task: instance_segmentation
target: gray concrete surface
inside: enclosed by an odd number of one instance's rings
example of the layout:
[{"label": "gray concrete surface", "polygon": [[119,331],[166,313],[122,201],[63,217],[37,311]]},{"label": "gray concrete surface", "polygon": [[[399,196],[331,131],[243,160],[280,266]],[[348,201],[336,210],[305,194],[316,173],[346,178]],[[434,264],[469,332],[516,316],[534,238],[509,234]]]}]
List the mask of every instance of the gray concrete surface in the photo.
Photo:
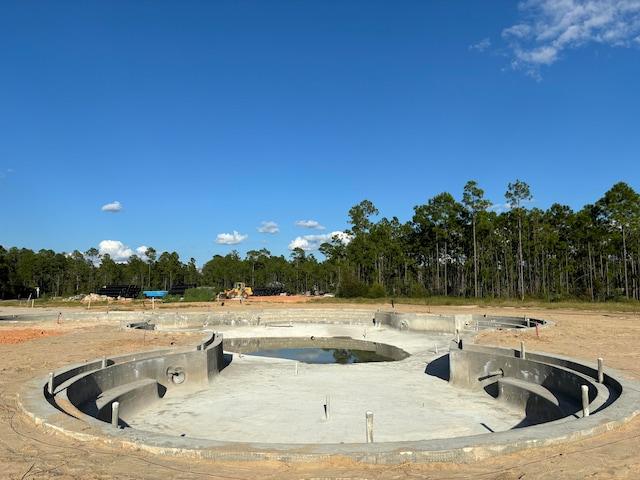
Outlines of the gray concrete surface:
[{"label": "gray concrete surface", "polygon": [[[455,437],[509,430],[523,420],[522,412],[508,408],[483,392],[472,392],[451,386],[445,379],[424,372],[428,365],[447,353],[451,335],[406,333],[383,327],[370,328],[348,325],[294,325],[290,327],[250,327],[217,329],[225,338],[282,336],[323,337],[346,336],[395,345],[411,353],[411,357],[397,362],[339,365],[318,365],[279,359],[233,354],[233,360],[205,390],[193,391],[171,390],[160,404],[136,416],[131,423],[133,428],[178,436],[237,442],[315,443],[356,443],[365,441],[365,412],[374,412],[374,440],[383,442]],[[329,419],[324,411],[328,395]]]}]

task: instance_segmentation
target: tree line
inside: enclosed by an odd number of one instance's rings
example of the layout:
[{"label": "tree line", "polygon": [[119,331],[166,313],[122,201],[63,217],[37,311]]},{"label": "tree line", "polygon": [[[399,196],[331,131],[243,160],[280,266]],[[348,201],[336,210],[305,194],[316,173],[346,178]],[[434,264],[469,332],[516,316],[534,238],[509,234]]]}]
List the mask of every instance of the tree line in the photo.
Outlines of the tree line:
[{"label": "tree line", "polygon": [[57,253],[50,250],[33,251],[26,249],[0,247],[0,292],[3,298],[27,297],[37,287],[40,295],[56,297],[95,292],[103,285],[118,284],[138,285],[143,290],[168,290],[175,285],[209,286],[216,292],[229,287],[240,280],[254,287],[280,282],[292,293],[329,292],[345,297],[405,296],[410,297],[444,296],[513,299],[533,298],[551,301],[574,299],[597,301],[640,298],[640,195],[624,182],[617,183],[598,200],[576,212],[569,207],[555,203],[547,210],[528,208],[533,197],[529,185],[517,179],[508,185],[504,196],[509,208],[497,212],[476,181],[467,182],[458,201],[448,192],[440,193],[421,205],[414,206],[412,219],[402,224],[397,217],[383,218],[371,201],[365,200],[349,209],[347,239],[336,237],[318,248],[325,258],[322,262],[298,247],[288,257],[272,255],[267,249],[249,251],[243,259],[235,250],[225,256],[215,255],[198,270],[193,257],[185,264],[174,251],[158,253],[150,247],[142,258],[133,254],[126,263],[118,263],[93,247],[86,252]]}]

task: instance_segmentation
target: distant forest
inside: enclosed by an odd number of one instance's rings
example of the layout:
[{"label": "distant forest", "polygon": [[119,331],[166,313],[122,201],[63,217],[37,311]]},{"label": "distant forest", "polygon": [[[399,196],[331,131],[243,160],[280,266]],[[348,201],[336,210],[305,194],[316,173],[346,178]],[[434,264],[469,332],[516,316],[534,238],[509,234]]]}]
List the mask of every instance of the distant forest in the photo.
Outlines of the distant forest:
[{"label": "distant forest", "polygon": [[281,282],[290,293],[315,293],[330,292],[343,297],[422,297],[437,296],[509,299],[572,300],[602,301],[640,298],[640,195],[624,182],[617,183],[598,200],[576,212],[567,206],[553,204],[547,211],[528,207],[533,196],[527,183],[517,180],[508,186],[504,197],[511,208],[500,212],[492,211],[490,202],[476,182],[470,180],[464,187],[460,202],[447,192],[436,195],[423,205],[414,206],[412,220],[401,224],[397,217],[374,220],[380,214],[372,202],[365,200],[348,210],[350,242],[344,243],[337,237],[319,248],[323,261],[299,248],[292,251],[289,257],[271,255],[267,249],[249,251],[244,259],[235,250],[224,256],[216,255],[198,270],[193,258],[184,263],[176,252],[159,254],[150,247],[142,259],[134,254],[124,263],[118,263],[93,247],[85,252],[32,251],[24,248],[0,246],[0,299],[26,298],[38,288],[40,297],[60,297],[96,292],[102,286],[116,284],[138,285],[142,290],[168,290],[175,285],[207,286],[218,292],[241,280],[253,288]]}]

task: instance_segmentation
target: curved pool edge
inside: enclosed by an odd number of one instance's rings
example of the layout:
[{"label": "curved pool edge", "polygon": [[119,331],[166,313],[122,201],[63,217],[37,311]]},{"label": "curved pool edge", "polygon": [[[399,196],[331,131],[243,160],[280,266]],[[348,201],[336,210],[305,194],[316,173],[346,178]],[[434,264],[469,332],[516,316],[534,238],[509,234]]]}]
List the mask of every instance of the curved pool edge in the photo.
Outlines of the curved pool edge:
[{"label": "curved pool edge", "polygon": [[616,428],[633,419],[640,411],[640,400],[638,383],[624,379],[623,373],[607,368],[607,375],[615,378],[622,388],[620,396],[605,409],[588,417],[557,421],[503,432],[445,439],[392,442],[341,444],[275,444],[240,442],[228,442],[177,437],[127,428],[117,428],[91,417],[80,420],[66,415],[45,400],[43,395],[48,379],[44,377],[35,380],[24,386],[17,399],[20,410],[37,425],[80,441],[97,441],[126,450],[142,450],[153,454],[217,460],[242,461],[274,460],[298,462],[314,462],[334,456],[342,456],[359,462],[381,464],[447,462],[470,462],[531,448],[556,445],[591,437]]}]

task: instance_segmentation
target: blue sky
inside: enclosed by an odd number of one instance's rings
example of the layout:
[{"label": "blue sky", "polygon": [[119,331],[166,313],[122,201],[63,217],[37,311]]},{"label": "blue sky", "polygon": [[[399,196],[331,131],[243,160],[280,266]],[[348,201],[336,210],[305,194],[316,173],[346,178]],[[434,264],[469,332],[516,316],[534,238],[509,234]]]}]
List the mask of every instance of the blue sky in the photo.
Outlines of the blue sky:
[{"label": "blue sky", "polygon": [[530,0],[526,2],[461,0],[132,1],[2,1],[0,13],[0,246],[69,252],[96,247],[120,261],[149,248],[178,253],[185,264],[193,257],[200,266],[217,254],[264,249],[287,258],[297,246],[323,260],[316,247],[348,227],[348,209],[369,199],[384,217],[410,221],[414,207],[445,191],[460,201],[465,183],[474,179],[497,210],[504,207],[508,183],[526,181],[534,198],[528,206],[546,209],[556,202],[577,210],[600,199],[616,182],[623,181],[640,193],[640,0]]}]

